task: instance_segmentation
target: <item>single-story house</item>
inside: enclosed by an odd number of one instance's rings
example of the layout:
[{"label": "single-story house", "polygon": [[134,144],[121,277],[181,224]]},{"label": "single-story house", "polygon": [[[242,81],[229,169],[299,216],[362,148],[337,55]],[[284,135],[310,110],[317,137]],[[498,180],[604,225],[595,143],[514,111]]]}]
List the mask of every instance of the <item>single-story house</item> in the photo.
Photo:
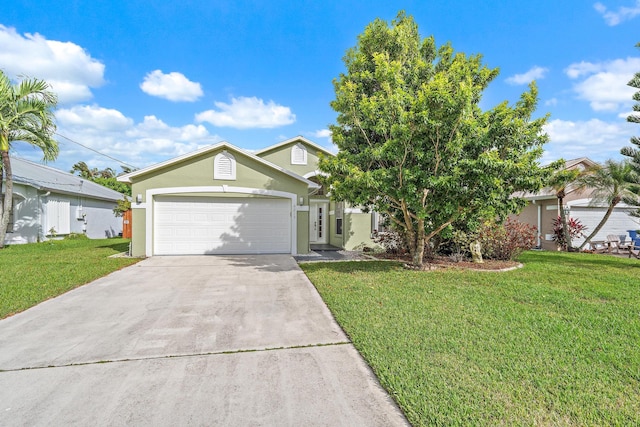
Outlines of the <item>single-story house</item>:
[{"label": "single-story house", "polygon": [[223,142],[120,176],[117,180],[132,184],[132,256],[216,254],[248,254],[271,253],[305,254],[310,252],[312,245],[329,245],[349,250],[361,246],[374,244],[371,240],[372,231],[378,227],[378,216],[332,201],[318,181],[318,161],[321,156],[332,156],[331,152],[309,140],[299,136],[253,153]]},{"label": "single-story house", "polygon": [[[554,188],[545,188],[537,193],[529,193],[522,195],[529,203],[516,218],[539,229],[537,247],[548,250],[555,250],[556,246],[553,240],[553,221],[560,215],[558,199]],[[572,241],[572,246],[579,246],[589,234],[593,231],[604,216],[608,206],[602,204],[594,205],[591,198],[592,189],[586,188],[581,190],[571,185],[566,189],[566,195],[563,202],[567,216],[578,220],[587,227],[586,236]],[[640,229],[639,220],[628,213],[635,209],[621,202],[614,209],[607,222],[592,240],[597,241],[605,241],[608,235],[616,235],[623,236],[628,234],[626,230],[633,230]],[[576,159],[566,161],[565,168],[583,170],[597,164],[586,157]]]},{"label": "single-story house", "polygon": [[118,192],[82,178],[63,171],[26,160],[12,157],[11,161],[13,176],[13,205],[5,244],[33,243],[73,233],[84,233],[90,238],[101,238],[118,236],[122,231],[122,218],[116,217],[113,209],[124,196]]}]

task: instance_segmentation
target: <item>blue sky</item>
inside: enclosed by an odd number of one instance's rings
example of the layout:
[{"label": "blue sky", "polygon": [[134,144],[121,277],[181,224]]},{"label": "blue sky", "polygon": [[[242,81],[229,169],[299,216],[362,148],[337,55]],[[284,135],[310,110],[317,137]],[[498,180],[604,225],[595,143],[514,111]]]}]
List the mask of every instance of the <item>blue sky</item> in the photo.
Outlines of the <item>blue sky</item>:
[{"label": "blue sky", "polygon": [[[624,120],[631,111],[633,89],[625,85],[640,68],[640,50],[634,47],[640,40],[640,0],[503,2],[451,1],[217,1],[117,1],[99,2],[22,0],[5,5],[0,16],[0,68],[13,78],[23,75],[47,79],[61,98],[56,112],[61,156],[51,165],[67,170],[77,161],[85,161],[91,167],[119,169],[117,162],[71,142],[67,138],[133,166],[142,167],[224,140],[243,148],[256,150],[300,134],[334,151],[327,128],[336,116],[329,104],[334,97],[332,80],[345,70],[341,59],[370,21],[378,18],[391,21],[402,8],[416,19],[423,37],[433,35],[438,45],[450,41],[456,51],[482,54],[487,65],[502,70],[483,97],[482,106],[487,109],[504,100],[514,103],[532,79],[537,80],[541,94],[537,115],[551,114],[546,130],[551,138],[542,161],[586,156],[598,161],[620,157],[619,152],[640,129]],[[39,161],[40,153],[16,143],[15,155]]]}]

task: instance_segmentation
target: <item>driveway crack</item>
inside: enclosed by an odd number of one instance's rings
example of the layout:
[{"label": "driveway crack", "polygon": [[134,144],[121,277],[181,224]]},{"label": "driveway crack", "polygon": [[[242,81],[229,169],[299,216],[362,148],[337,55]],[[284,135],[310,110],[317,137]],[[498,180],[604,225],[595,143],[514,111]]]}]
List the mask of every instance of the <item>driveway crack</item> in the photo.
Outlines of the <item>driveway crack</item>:
[{"label": "driveway crack", "polygon": [[129,362],[168,359],[172,359],[207,356],[224,355],[247,353],[255,353],[297,349],[347,345],[352,344],[350,341],[337,341],[339,342],[322,343],[288,346],[274,347],[270,347],[259,349],[245,349],[229,350],[206,352],[183,354],[162,355],[158,356],[139,357],[104,360],[53,365],[27,367],[8,369],[0,369],[0,373],[25,371],[54,368],[60,368],[103,364]]}]

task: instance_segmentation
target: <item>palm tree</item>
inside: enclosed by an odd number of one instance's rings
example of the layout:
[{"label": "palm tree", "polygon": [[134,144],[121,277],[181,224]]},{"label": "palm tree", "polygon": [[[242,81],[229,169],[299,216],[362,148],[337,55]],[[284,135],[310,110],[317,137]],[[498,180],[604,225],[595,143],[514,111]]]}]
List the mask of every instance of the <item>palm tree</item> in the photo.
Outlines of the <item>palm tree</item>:
[{"label": "palm tree", "polygon": [[564,198],[566,197],[566,193],[569,186],[575,187],[577,183],[579,188],[578,179],[582,172],[578,169],[564,169],[554,174],[550,179],[549,183],[556,193],[560,214],[561,221],[566,244],[565,250],[569,251],[571,248],[571,237],[564,208]]},{"label": "palm tree", "polygon": [[635,173],[631,162],[627,161],[623,161],[617,162],[613,160],[607,160],[603,166],[598,165],[588,169],[586,174],[579,178],[580,184],[593,189],[591,196],[591,204],[607,203],[608,208],[604,216],[591,233],[581,245],[579,249],[582,250],[586,245],[600,230],[605,224],[612,213],[615,206],[628,197],[634,195],[631,191],[632,183],[638,181],[638,177]]},{"label": "palm tree", "polygon": [[86,179],[90,180],[96,176],[97,172],[97,168],[90,169],[88,165],[83,161],[79,161],[72,166],[70,173],[78,172],[79,176]]},{"label": "palm tree", "polygon": [[[636,136],[632,136],[630,142],[636,147],[624,147],[620,150],[623,155],[631,158],[632,166],[635,171],[635,181],[630,182],[631,186],[629,189],[632,194],[624,198],[624,202],[633,206],[640,206],[640,137]],[[627,117],[627,122],[640,124],[640,90],[634,93],[632,99],[637,101],[633,106],[633,113]],[[627,85],[634,88],[640,89],[640,70],[634,76]],[[632,216],[640,217],[640,207],[631,213]],[[640,48],[640,42],[635,46]]]},{"label": "palm tree", "polygon": [[115,178],[116,174],[115,170],[111,168],[105,168],[105,169],[98,171],[98,176],[102,178]]},{"label": "palm tree", "polygon": [[13,180],[9,153],[12,143],[18,141],[26,142],[42,150],[44,160],[54,160],[58,154],[58,143],[51,138],[56,129],[53,111],[57,103],[57,96],[49,90],[50,86],[44,80],[26,78],[19,83],[14,85],[5,73],[0,70],[0,155],[1,159],[0,170],[0,178],[4,177],[5,187],[3,203],[0,204],[0,248],[3,248],[9,219],[13,206]]}]

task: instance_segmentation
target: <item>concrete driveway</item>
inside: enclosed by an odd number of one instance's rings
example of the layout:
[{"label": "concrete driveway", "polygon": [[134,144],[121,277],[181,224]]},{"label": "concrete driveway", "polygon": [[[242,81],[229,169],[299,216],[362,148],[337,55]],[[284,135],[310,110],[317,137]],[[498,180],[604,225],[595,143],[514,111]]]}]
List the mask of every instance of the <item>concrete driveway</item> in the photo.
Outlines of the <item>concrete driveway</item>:
[{"label": "concrete driveway", "polygon": [[332,317],[312,285],[289,255],[251,256],[154,257],[103,278],[9,318],[0,321],[0,426],[95,425],[312,426],[384,426],[407,425],[406,421]]}]

